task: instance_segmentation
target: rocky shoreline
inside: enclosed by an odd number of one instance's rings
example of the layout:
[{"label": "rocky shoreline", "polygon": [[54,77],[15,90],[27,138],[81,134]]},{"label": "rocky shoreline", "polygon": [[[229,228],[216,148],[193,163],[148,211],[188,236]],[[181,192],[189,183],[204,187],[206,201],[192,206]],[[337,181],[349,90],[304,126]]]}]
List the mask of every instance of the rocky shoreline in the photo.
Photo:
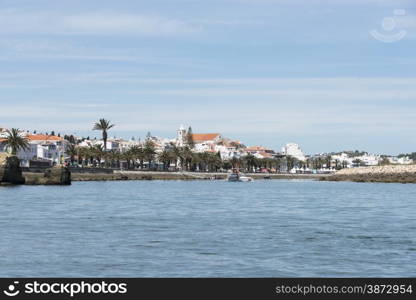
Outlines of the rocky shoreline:
[{"label": "rocky shoreline", "polygon": [[44,169],[38,170],[38,172],[24,172],[20,164],[20,160],[14,155],[6,153],[0,153],[0,186],[9,185],[19,185],[23,184],[30,185],[71,185],[71,173],[68,167],[61,166],[57,166]]},{"label": "rocky shoreline", "polygon": [[386,166],[382,166],[364,167],[348,169],[341,170],[332,175],[320,178],[321,181],[345,181],[358,182],[401,183],[416,183],[416,165],[388,165]]}]

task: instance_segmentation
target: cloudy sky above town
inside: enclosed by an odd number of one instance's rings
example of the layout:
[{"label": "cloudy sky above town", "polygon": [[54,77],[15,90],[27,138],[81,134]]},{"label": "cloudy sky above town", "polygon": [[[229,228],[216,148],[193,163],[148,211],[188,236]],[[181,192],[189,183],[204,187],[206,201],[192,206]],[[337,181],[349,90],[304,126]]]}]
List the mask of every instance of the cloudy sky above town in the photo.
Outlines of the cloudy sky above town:
[{"label": "cloudy sky above town", "polygon": [[[110,119],[117,125],[111,134],[120,137],[142,137],[150,130],[154,135],[173,137],[180,124],[192,125],[194,132],[217,132],[250,145],[262,145],[277,149],[287,142],[298,142],[307,153],[356,149],[392,154],[416,151],[416,2],[409,0],[156,0],[149,1],[125,0],[114,1],[100,0],[0,0],[0,126],[94,136],[91,130],[93,121],[102,117]],[[386,43],[375,38],[369,33],[376,29],[381,37],[401,39],[393,43]]]}]

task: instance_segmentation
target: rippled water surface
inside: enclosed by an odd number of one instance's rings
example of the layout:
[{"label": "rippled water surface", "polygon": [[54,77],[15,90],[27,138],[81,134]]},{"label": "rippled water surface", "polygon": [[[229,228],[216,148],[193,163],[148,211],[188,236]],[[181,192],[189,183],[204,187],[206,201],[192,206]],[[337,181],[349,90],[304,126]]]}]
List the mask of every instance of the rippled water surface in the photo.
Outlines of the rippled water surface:
[{"label": "rippled water surface", "polygon": [[0,187],[0,276],[10,276],[171,277],[250,277],[335,276],[339,277],[370,276],[416,277],[416,185],[347,183],[304,181],[270,181],[246,183],[231,183],[220,181],[136,181],[114,182],[77,182],[68,187],[25,186],[15,187]]}]

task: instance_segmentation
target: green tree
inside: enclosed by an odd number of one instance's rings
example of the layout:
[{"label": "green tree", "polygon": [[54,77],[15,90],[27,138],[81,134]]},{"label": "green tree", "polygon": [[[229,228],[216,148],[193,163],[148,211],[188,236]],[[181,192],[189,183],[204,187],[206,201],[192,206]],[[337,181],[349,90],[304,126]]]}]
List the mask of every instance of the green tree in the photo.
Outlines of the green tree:
[{"label": "green tree", "polygon": [[190,149],[193,149],[195,147],[195,143],[193,137],[193,132],[191,127],[191,125],[188,129],[186,137],[186,141],[187,145]]},{"label": "green tree", "polygon": [[113,149],[112,150],[104,152],[105,165],[106,167],[115,168],[120,168],[120,161],[122,158],[120,151]]},{"label": "green tree", "polygon": [[295,157],[289,155],[285,157],[287,158],[286,159],[287,171],[289,172],[291,170],[299,164],[299,159],[298,161]]},{"label": "green tree", "polygon": [[181,168],[184,169],[189,170],[190,166],[190,165],[192,162],[193,153],[192,153],[191,149],[187,146],[183,147],[181,147],[180,155],[181,163]]},{"label": "green tree", "polygon": [[70,161],[72,166],[73,165],[75,161],[75,156],[77,156],[78,152],[78,147],[77,147],[73,144],[69,144],[69,145],[66,149],[65,153],[69,156],[70,156]]},{"label": "green tree", "polygon": [[15,156],[20,149],[24,150],[29,148],[29,143],[26,137],[22,136],[19,130],[20,129],[13,128],[10,130],[6,130],[6,135],[5,144],[7,149],[11,149],[11,154]]},{"label": "green tree", "polygon": [[155,150],[155,146],[153,142],[149,140],[147,141],[146,142],[143,150],[144,152],[144,156],[147,161],[148,161],[149,168],[150,170],[151,165],[154,160],[156,152]]},{"label": "green tree", "polygon": [[240,168],[242,163],[241,159],[238,158],[234,156],[229,160],[232,166],[232,168]]},{"label": "green tree", "polygon": [[256,167],[258,166],[258,162],[257,158],[253,155],[251,154],[249,154],[244,157],[245,164],[246,163],[248,173],[249,172],[253,172]]},{"label": "green tree", "polygon": [[181,156],[181,149],[178,147],[174,145],[173,145],[170,151],[171,151],[172,160],[174,161],[175,165],[175,171],[177,170],[178,164],[178,159],[180,162]]},{"label": "green tree", "polygon": [[222,159],[215,153],[209,153],[208,160],[209,171],[212,172],[216,172],[222,165]]},{"label": "green tree", "polygon": [[89,149],[90,153],[89,153],[91,161],[92,164],[96,166],[101,166],[102,158],[103,157],[104,157],[106,151],[105,150],[103,146],[99,144],[92,146]]},{"label": "green tree", "polygon": [[111,123],[110,121],[103,118],[94,124],[93,130],[98,130],[102,132],[102,137],[104,144],[104,151],[108,150],[107,149],[107,143],[108,135],[108,131],[116,125],[112,124]]},{"label": "green tree", "polygon": [[359,167],[362,166],[365,166],[365,164],[362,160],[358,159],[354,159],[356,160],[351,161]]},{"label": "green tree", "polygon": [[389,159],[387,157],[383,157],[382,159],[378,164],[382,166],[386,165],[390,165],[391,164]]},{"label": "green tree", "polygon": [[171,152],[165,149],[160,153],[157,156],[158,161],[162,162],[163,164],[163,170],[167,171],[169,167],[171,162],[172,157]]}]

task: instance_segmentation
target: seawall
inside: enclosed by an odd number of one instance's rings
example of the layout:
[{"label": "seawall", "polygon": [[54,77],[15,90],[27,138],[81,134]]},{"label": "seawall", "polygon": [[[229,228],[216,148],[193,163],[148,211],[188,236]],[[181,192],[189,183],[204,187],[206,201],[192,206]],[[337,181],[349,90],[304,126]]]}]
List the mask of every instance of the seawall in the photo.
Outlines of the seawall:
[{"label": "seawall", "polygon": [[[211,173],[189,172],[163,172],[141,171],[114,171],[114,173],[72,173],[72,181],[96,181],[119,180],[224,180],[228,177],[226,173]],[[313,179],[317,180],[321,177],[327,175],[298,174],[264,174],[256,173],[247,175],[257,180],[262,179]]]}]

